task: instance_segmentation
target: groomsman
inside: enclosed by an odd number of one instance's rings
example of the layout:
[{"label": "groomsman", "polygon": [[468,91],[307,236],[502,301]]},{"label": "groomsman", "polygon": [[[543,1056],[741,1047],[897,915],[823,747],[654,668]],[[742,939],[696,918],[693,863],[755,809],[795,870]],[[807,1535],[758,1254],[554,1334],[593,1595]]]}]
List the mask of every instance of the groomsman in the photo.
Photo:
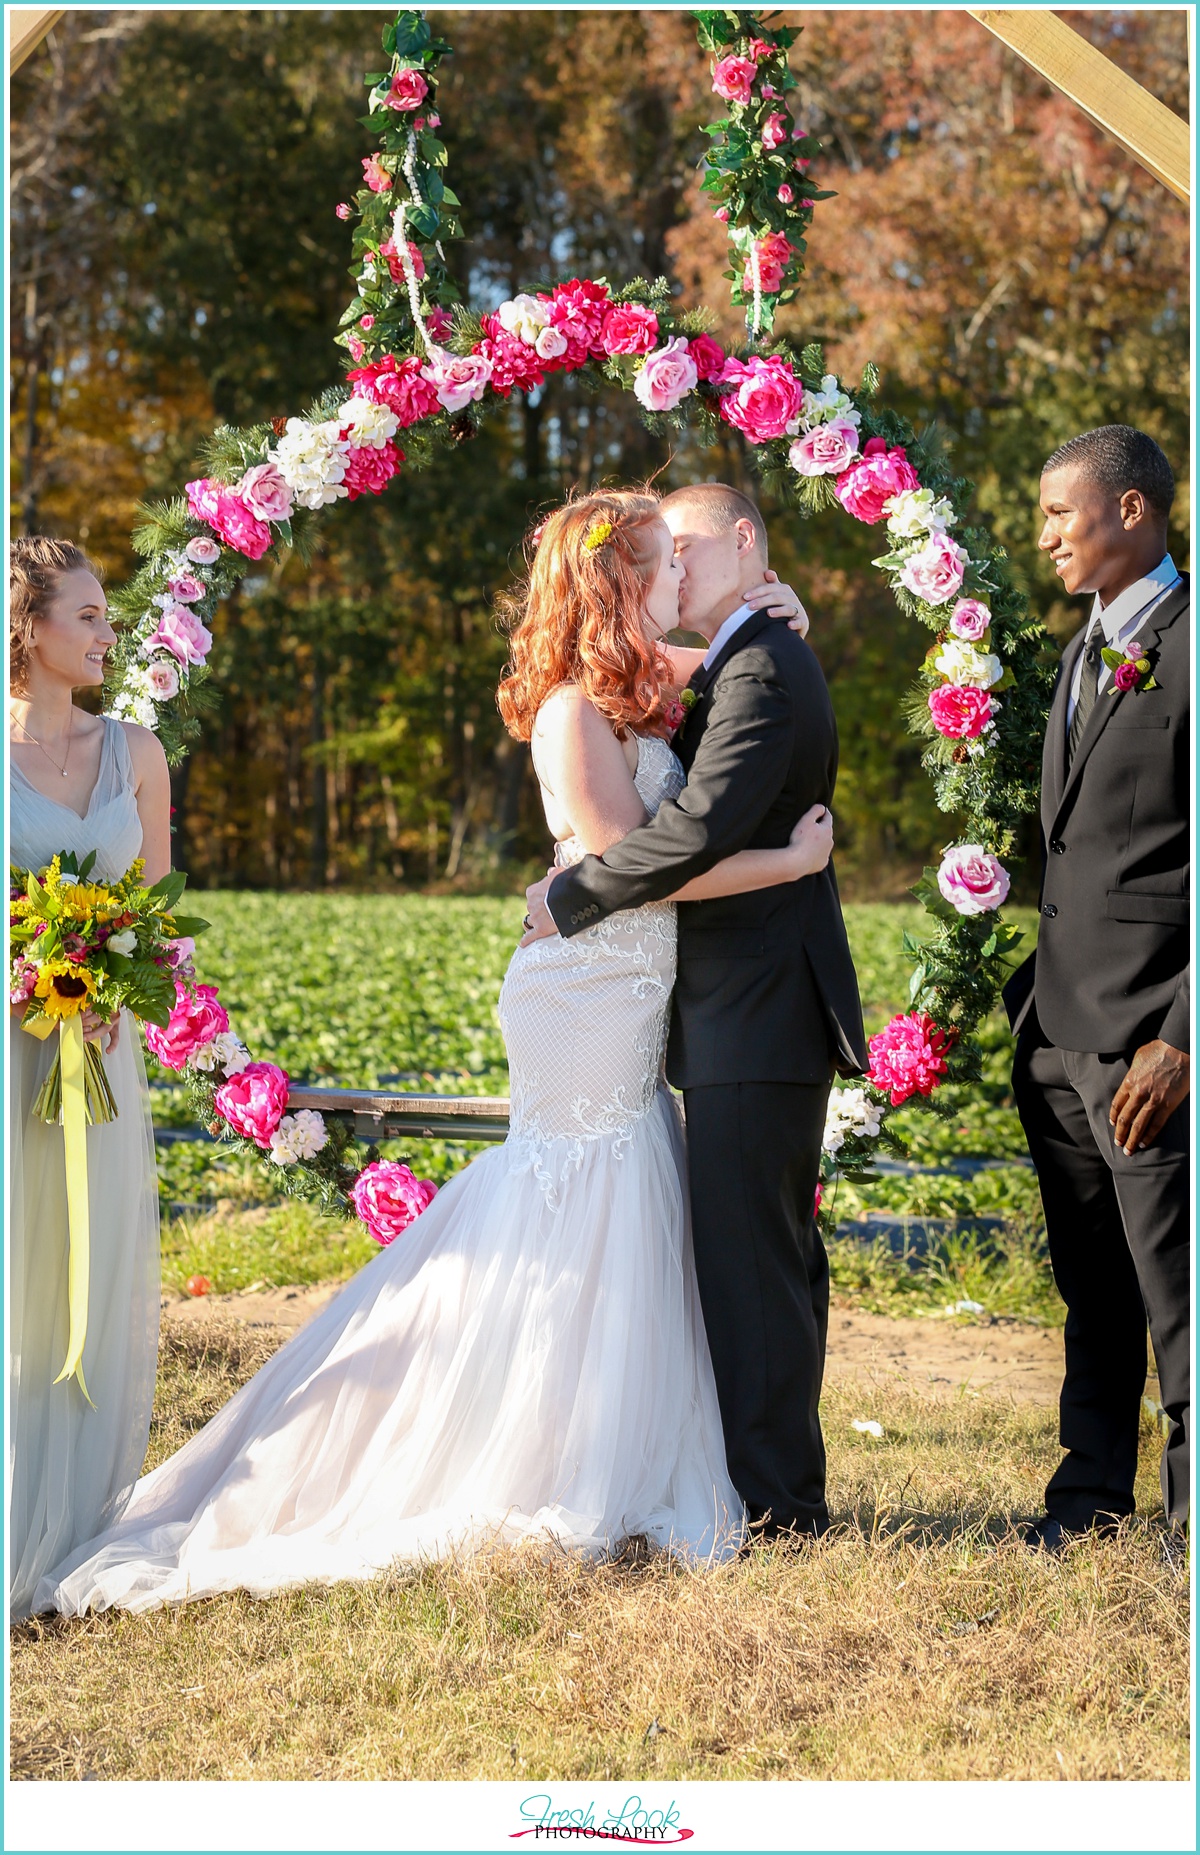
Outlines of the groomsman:
[{"label": "groomsman", "polygon": [[1045,1490],[1047,1513],[1027,1533],[1028,1544],[1058,1552],[1071,1534],[1108,1530],[1132,1511],[1148,1322],[1169,1429],[1161,1465],[1163,1505],[1172,1525],[1185,1524],[1189,1510],[1190,1410],[1189,1184],[1190,1164],[1189,822],[1190,584],[1176,569],[1165,544],[1174,483],[1168,460],[1147,434],[1114,424],[1072,438],[1047,461],[1041,480],[1042,548],[1069,594],[1093,594],[1089,620],[1064,651],[1044,747],[1041,815],[1044,865],[1038,947],[1006,987],[1005,1000],[1018,1039],[1013,1076],[1017,1104],[1039,1178],[1055,1280],[1067,1307],[1059,1437],[1066,1453]]}]

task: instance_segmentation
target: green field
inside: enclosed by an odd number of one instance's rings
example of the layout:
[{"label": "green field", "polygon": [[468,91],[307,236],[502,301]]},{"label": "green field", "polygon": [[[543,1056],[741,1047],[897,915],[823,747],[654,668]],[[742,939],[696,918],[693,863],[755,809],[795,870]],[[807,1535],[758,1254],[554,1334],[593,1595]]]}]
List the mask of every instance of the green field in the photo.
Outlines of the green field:
[{"label": "green field", "polygon": [[[388,1086],[449,1094],[508,1094],[508,1078],[495,1007],[502,976],[519,933],[520,898],[208,893],[193,904],[212,922],[198,947],[200,976],[218,985],[235,1029],[255,1054],[282,1064],[294,1079],[355,1087]],[[924,1218],[1004,1218],[1006,1227],[983,1253],[974,1238],[955,1238],[918,1271],[852,1239],[835,1254],[835,1271],[857,1285],[856,1298],[882,1309],[953,1298],[984,1299],[993,1310],[1055,1317],[1038,1238],[1040,1219],[1036,1182],[1022,1160],[1025,1146],[1007,1085],[1011,1043],[999,1016],[984,1027],[985,1079],[977,1088],[942,1091],[950,1119],[906,1111],[893,1122],[909,1140],[911,1164],[940,1170],[889,1174],[867,1192],[841,1184],[837,1202],[838,1220],[853,1227],[869,1211]],[[268,1167],[187,1141],[160,1145],[160,1191],[167,1214],[163,1261],[169,1281],[202,1271],[220,1288],[314,1280],[349,1272],[374,1250],[359,1230],[318,1219],[305,1207],[279,1201]],[[921,932],[924,912],[916,906],[852,905],[845,910],[870,1033],[904,1002],[909,964],[900,946],[903,928]],[[462,1144],[412,1143],[402,1154],[424,1175],[444,1183],[474,1150]],[[150,1065],[158,1127],[182,1127],[190,1120],[177,1082]],[[966,1177],[944,1169],[947,1161],[989,1159],[990,1167]],[[1037,916],[1025,909],[1015,915],[1031,931]]]}]

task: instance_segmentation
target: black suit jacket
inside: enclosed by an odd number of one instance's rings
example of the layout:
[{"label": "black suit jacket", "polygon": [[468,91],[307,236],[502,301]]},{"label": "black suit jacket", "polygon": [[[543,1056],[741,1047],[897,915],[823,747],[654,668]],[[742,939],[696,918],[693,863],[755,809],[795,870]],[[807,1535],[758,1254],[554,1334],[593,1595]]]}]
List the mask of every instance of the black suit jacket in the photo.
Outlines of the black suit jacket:
[{"label": "black suit jacket", "polygon": [[1067,645],[1052,701],[1043,756],[1042,800],[1043,876],[1038,947],[1004,989],[1013,1030],[1019,1029],[1034,1005],[1042,1030],[1052,1044],[1076,1052],[1128,1053],[1157,1036],[1185,1052],[1190,1048],[1190,978],[1189,748],[1191,675],[1190,582],[1186,574],[1138,629],[1157,688],[1115,693],[1111,682],[1099,693],[1069,771],[1067,767],[1067,706],[1073,671],[1082,650],[1086,627]]},{"label": "black suit jacket", "polygon": [[[825,680],[812,650],[782,622],[759,612],[745,620],[708,669],[699,671],[690,684],[697,697],[674,743],[689,777],[681,795],[599,857],[590,856],[554,879],[547,902],[560,931],[568,938],[612,913],[661,899],[741,848],[784,847],[797,820],[814,803],[831,803],[837,768],[837,732]],[[827,1082],[832,1061],[843,1074],[860,1073],[867,1061],[858,992],[832,866],[792,884],[679,906],[679,962],[667,1056],[667,1076],[680,1089],[744,1081]]]}]

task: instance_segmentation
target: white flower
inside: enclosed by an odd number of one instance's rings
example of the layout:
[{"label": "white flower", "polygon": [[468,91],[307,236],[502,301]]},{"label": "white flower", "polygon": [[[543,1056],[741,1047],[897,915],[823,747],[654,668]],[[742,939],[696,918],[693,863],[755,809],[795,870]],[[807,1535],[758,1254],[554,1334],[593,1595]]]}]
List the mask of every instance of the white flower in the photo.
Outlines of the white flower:
[{"label": "white flower", "polygon": [[537,353],[542,360],[553,360],[565,353],[568,345],[567,340],[559,328],[552,326],[547,326],[541,330],[534,345]]},{"label": "white flower", "polygon": [[439,348],[433,348],[423,374],[434,385],[440,404],[451,413],[460,412],[468,403],[481,399],[492,373],[491,363],[482,355],[458,356]]},{"label": "white flower", "polygon": [[951,684],[962,687],[989,688],[1002,679],[1004,672],[1000,659],[993,654],[981,652],[972,643],[954,638],[947,638],[934,662],[934,666]]},{"label": "white flower", "polygon": [[338,408],[337,423],[353,447],[383,449],[399,428],[398,417],[389,407],[375,404],[365,399],[353,397]]},{"label": "white flower", "polygon": [[496,313],[501,326],[528,346],[537,346],[540,332],[547,327],[549,320],[548,306],[540,302],[537,297],[527,294],[519,294],[515,298],[502,303]]},{"label": "white flower", "polygon": [[283,435],[267,460],[277,467],[292,491],[295,501],[307,508],[317,510],[349,494],[342,484],[347,465],[349,442],[341,439],[339,423],[330,421],[315,425],[303,419],[289,418]]},{"label": "white flower", "polygon": [[133,929],[127,928],[117,933],[109,936],[107,943],[108,949],[124,956],[130,956],[137,948],[137,935]]},{"label": "white flower", "polygon": [[883,1426],[876,1420],[852,1420],[851,1427],[857,1432],[871,1436],[877,1439],[882,1439],[884,1435]]},{"label": "white flower", "polygon": [[240,1073],[247,1067],[252,1059],[248,1050],[232,1032],[221,1032],[207,1043],[197,1046],[188,1057],[189,1066],[204,1072],[210,1072],[217,1068],[222,1069],[227,1076]]},{"label": "white flower", "polygon": [[147,670],[150,692],[156,701],[172,700],[179,692],[180,685],[178,671],[175,664],[164,654],[155,656],[150,660]]},{"label": "white flower", "polygon": [[295,1115],[284,1115],[270,1138],[271,1159],[279,1166],[293,1165],[300,1160],[313,1158],[326,1144],[328,1136],[323,1117],[316,1111],[300,1110]]},{"label": "white flower", "polygon": [[870,1099],[862,1088],[846,1088],[832,1091],[829,1098],[822,1144],[829,1156],[836,1156],[848,1137],[874,1137],[879,1135],[884,1111],[882,1105]]},{"label": "white flower", "polygon": [[823,377],[820,391],[804,390],[802,413],[804,429],[809,430],[836,417],[843,419],[857,429],[860,423],[860,415],[852,406],[848,396],[843,392],[836,377],[830,374]]},{"label": "white flower", "polygon": [[888,514],[887,526],[889,534],[897,538],[914,539],[935,532],[944,533],[953,519],[953,508],[947,500],[935,498],[931,489],[921,488],[915,490],[905,490],[890,498],[884,506]]}]

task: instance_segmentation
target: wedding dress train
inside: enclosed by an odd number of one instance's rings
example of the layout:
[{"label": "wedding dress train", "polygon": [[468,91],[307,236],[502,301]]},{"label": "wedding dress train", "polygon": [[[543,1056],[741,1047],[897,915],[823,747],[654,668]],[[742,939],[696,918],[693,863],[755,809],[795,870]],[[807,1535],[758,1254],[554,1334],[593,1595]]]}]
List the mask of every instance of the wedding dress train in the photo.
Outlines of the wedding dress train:
[{"label": "wedding dress train", "polygon": [[[35,1606],[75,1614],[116,1605],[135,1611],[236,1588],[263,1594],[303,1583],[370,1578],[390,1566],[501,1541],[551,1541],[596,1556],[639,1533],[690,1558],[724,1558],[741,1544],[743,1512],[726,1470],[719,1412],[692,1264],[679,1113],[660,1076],[675,964],[675,908],[660,904],[618,914],[569,940],[544,939],[514,953],[499,1000],[511,1071],[511,1134],[455,1177],[402,1237],[372,1261],[181,1450],[138,1484],[120,1524],[71,1555],[39,1586]],[[665,742],[640,740],[636,784],[648,811],[682,788],[682,770]],[[564,863],[584,854],[572,840],[557,851]]]}]

